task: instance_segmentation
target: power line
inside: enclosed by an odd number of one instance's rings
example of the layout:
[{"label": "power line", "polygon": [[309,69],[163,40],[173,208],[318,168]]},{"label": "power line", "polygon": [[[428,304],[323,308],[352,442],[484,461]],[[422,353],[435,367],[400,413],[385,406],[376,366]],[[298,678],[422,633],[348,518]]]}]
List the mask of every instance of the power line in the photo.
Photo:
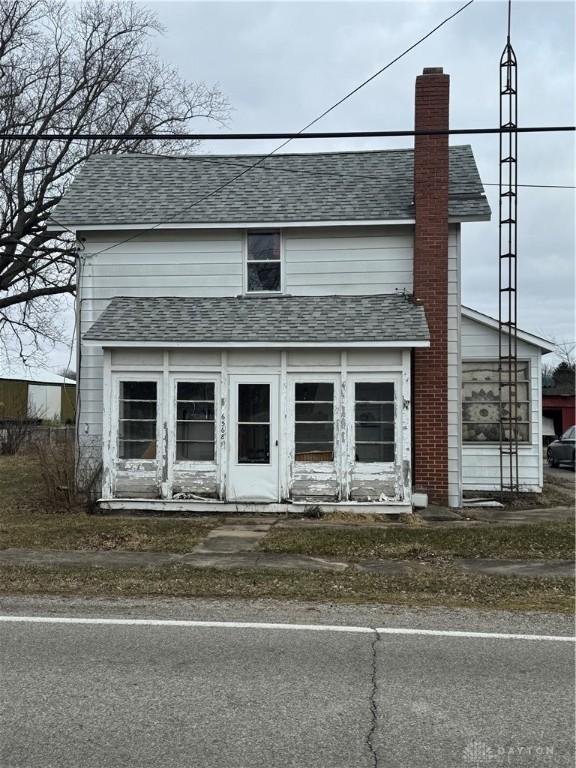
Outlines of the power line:
[{"label": "power line", "polygon": [[[340,178],[348,180],[381,180],[380,176],[374,174],[344,173],[333,171],[312,171],[306,168],[289,168],[275,163],[274,167],[262,165],[261,170],[272,170],[276,172],[310,176],[320,178]],[[152,158],[160,158],[171,160],[190,160],[194,162],[202,162],[210,164],[242,168],[250,167],[239,161],[237,155],[230,155],[230,160],[223,156],[183,155],[155,153],[138,153],[146,154]],[[530,188],[571,189],[576,189],[576,185],[532,184],[518,184],[517,187]],[[499,186],[498,182],[481,182],[483,186]],[[276,159],[283,159],[282,154]],[[411,150],[396,150],[400,151],[413,151]]]},{"label": "power line", "polygon": [[237,140],[248,141],[277,140],[286,139],[286,141],[267,156],[274,154],[293,140],[312,139],[369,138],[404,137],[457,135],[469,135],[527,133],[575,132],[576,126],[569,125],[558,126],[533,126],[513,128],[504,127],[451,129],[439,130],[418,130],[332,131],[304,133],[306,128],[296,132],[244,133],[119,133],[80,133],[73,135],[69,133],[0,133],[0,140],[26,141],[31,139],[50,141],[54,140],[77,141],[102,140],[143,140],[226,141]]},{"label": "power line", "polygon": [[[446,24],[462,12],[474,2],[474,0],[470,0],[443,20],[427,33],[397,56],[349,92],[343,97],[327,109],[305,126],[299,133],[302,133],[315,124],[335,109],[393,65],[404,57]],[[276,152],[288,143],[289,140],[275,150]]]},{"label": "power line", "polygon": [[[552,189],[576,189],[576,186],[574,185],[534,184],[520,184],[520,183],[515,186],[525,188]],[[483,186],[499,186],[499,183],[494,183],[482,182]]]},{"label": "power line", "polygon": [[[431,30],[368,78],[357,86],[302,128],[297,134],[288,138],[269,153],[261,157],[254,163],[224,183],[218,186],[210,192],[202,196],[178,211],[178,216],[215,195],[261,164],[267,159],[279,151],[290,142],[324,117],[406,55],[452,19],[472,4],[475,0],[470,0],[443,20]],[[141,231],[114,244],[95,252],[94,256],[112,249],[132,240],[147,232],[156,230],[163,223],[160,222],[146,230]]]}]

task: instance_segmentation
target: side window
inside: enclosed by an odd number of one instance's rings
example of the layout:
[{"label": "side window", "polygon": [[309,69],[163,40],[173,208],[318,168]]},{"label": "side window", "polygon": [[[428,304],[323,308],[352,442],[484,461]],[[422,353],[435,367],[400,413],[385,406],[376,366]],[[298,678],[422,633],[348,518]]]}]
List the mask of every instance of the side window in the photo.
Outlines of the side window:
[{"label": "side window", "polygon": [[561,439],[564,440],[570,440],[574,439],[576,431],[576,428],[572,427],[566,431],[562,436]]},{"label": "side window", "polygon": [[355,462],[393,462],[395,458],[394,399],[394,384],[390,382],[357,382],[355,386]]},{"label": "side window", "polygon": [[332,462],[334,458],[334,385],[330,381],[320,383],[295,383],[295,461],[300,462]]},{"label": "side window", "polygon": [[176,461],[214,461],[215,455],[215,384],[211,382],[177,382],[176,445]]},{"label": "side window", "polygon": [[282,284],[281,245],[281,237],[279,232],[248,232],[247,238],[246,287],[248,292],[280,292]]},{"label": "side window", "polygon": [[[500,424],[501,416],[505,421],[510,418],[506,406],[500,406],[498,362],[494,361],[462,362],[462,418],[463,440],[467,442],[500,442]],[[530,439],[530,401],[529,362],[518,362],[516,392],[517,403],[516,418],[518,437],[518,442],[527,443]],[[502,394],[505,404],[509,397],[510,385],[504,385]],[[505,434],[503,438],[508,439],[509,435]]]},{"label": "side window", "polygon": [[120,385],[119,400],[118,455],[119,459],[156,459],[157,403],[157,382],[121,381]]}]

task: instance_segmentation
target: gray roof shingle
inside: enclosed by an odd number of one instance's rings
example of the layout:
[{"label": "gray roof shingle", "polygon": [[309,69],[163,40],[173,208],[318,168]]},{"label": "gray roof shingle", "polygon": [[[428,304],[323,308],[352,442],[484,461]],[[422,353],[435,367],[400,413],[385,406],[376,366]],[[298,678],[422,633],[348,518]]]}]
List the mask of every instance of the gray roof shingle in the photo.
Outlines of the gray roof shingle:
[{"label": "gray roof shingle", "polygon": [[239,342],[250,343],[273,342],[353,343],[399,341],[427,341],[429,337],[424,308],[403,295],[370,295],[364,296],[288,296],[210,298],[174,297],[115,297],[84,336],[86,340],[106,342],[143,342],[147,343],[188,342],[214,343]]},{"label": "gray roof shingle", "polygon": [[[126,224],[210,224],[219,223],[400,220],[413,218],[413,149],[394,150],[273,155],[229,185],[218,189],[262,157],[254,155],[188,156],[162,156],[131,154],[93,156],[87,161],[54,211],[54,223],[87,228],[91,225],[110,226]],[[450,165],[449,214],[452,219],[489,218],[490,212],[470,145],[450,147],[449,158]]]}]

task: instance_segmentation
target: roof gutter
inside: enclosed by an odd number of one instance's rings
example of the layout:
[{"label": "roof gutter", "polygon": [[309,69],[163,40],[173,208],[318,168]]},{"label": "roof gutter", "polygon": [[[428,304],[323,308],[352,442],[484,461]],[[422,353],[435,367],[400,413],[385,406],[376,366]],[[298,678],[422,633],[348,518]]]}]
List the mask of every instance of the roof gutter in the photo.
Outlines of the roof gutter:
[{"label": "roof gutter", "polygon": [[279,349],[324,348],[351,349],[392,349],[425,348],[430,346],[430,342],[426,340],[384,341],[362,342],[315,342],[289,341],[285,342],[225,341],[200,342],[196,341],[144,341],[100,340],[84,338],[84,343],[88,346],[106,348],[185,348],[189,349],[206,348],[228,349],[245,348]]},{"label": "roof gutter", "polygon": [[[92,224],[88,223],[64,225],[64,224],[49,223],[46,229],[50,232],[62,232],[65,228],[74,233],[83,232],[98,232],[131,230],[135,231],[180,229],[184,230],[207,229],[253,229],[270,228],[279,229],[315,227],[387,226],[406,226],[415,224],[415,218],[405,218],[403,219],[345,220],[286,221],[262,221],[175,223],[124,223]],[[479,222],[492,220],[490,214],[449,217],[449,223]]]}]

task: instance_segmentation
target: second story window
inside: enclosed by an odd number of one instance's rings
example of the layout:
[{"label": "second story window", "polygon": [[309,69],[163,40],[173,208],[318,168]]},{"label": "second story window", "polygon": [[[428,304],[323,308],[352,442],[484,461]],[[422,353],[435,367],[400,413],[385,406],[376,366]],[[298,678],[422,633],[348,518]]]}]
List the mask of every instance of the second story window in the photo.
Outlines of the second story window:
[{"label": "second story window", "polygon": [[259,292],[280,292],[282,288],[281,261],[281,237],[279,232],[248,232],[247,237],[247,263],[246,288],[248,293]]}]

